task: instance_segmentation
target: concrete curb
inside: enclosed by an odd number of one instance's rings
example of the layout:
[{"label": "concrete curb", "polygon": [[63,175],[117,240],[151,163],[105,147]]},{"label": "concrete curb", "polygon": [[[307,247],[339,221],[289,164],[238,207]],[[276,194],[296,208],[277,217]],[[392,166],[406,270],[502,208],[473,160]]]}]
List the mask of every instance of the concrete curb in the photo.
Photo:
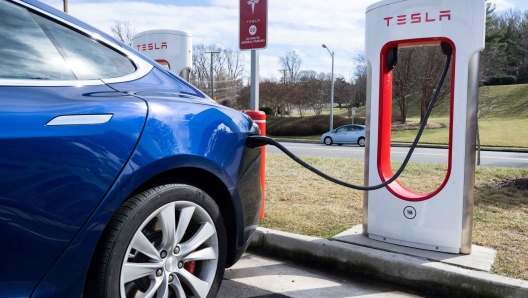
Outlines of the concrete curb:
[{"label": "concrete curb", "polygon": [[[523,153],[528,152],[528,148],[501,147],[486,147],[482,146],[480,150],[485,151],[510,152],[514,152]],[[280,142],[302,143],[317,144],[321,144],[320,141],[304,139],[277,138],[273,138]],[[447,145],[433,144],[418,144],[418,148],[446,149],[449,147]],[[409,147],[413,144],[409,143],[392,143],[391,146],[394,147]]]},{"label": "concrete curb", "polygon": [[453,297],[528,297],[528,282],[477,271],[462,268],[421,258],[383,251],[335,241],[260,228],[258,228],[252,239],[250,248],[284,256],[289,258],[366,276],[437,294],[446,295]]}]

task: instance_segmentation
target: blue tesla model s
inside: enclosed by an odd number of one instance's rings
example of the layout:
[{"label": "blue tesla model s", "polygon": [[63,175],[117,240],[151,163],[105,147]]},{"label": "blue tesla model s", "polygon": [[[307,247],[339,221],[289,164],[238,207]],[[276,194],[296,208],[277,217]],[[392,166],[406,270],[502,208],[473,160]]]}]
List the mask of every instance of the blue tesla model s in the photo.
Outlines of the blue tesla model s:
[{"label": "blue tesla model s", "polygon": [[259,134],[259,130],[246,115],[219,105],[192,86],[151,60],[102,32],[44,4],[33,0],[0,0],[0,297],[214,297],[219,289],[225,268],[234,264],[244,252],[257,225],[261,202],[260,173],[260,150],[245,146],[247,136]]}]

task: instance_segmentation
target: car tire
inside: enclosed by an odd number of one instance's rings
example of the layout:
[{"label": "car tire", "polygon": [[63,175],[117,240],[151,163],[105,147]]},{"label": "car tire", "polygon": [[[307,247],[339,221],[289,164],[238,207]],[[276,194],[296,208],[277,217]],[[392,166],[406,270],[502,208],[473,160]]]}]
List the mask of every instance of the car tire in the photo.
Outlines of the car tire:
[{"label": "car tire", "polygon": [[327,137],[324,139],[324,143],[329,146],[333,144],[333,141],[331,137]]},{"label": "car tire", "polygon": [[364,147],[365,145],[365,138],[362,137],[358,139],[358,144],[360,147]]},{"label": "car tire", "polygon": [[199,189],[189,185],[169,184],[153,188],[136,195],[123,203],[117,210],[105,228],[92,259],[84,294],[85,297],[134,297],[138,294],[154,292],[157,297],[215,297],[220,287],[225,269],[227,238],[223,219],[218,207],[211,197]]}]

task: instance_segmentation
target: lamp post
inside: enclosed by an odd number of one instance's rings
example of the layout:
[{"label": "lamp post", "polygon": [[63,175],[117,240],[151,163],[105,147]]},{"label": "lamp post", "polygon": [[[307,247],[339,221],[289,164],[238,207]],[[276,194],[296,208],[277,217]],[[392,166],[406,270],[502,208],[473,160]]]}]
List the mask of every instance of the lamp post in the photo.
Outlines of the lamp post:
[{"label": "lamp post", "polygon": [[333,115],[334,95],[334,52],[331,52],[325,44],[323,44],[322,47],[327,49],[330,54],[332,58],[332,64],[331,83],[331,95],[330,114],[330,130],[333,130]]}]

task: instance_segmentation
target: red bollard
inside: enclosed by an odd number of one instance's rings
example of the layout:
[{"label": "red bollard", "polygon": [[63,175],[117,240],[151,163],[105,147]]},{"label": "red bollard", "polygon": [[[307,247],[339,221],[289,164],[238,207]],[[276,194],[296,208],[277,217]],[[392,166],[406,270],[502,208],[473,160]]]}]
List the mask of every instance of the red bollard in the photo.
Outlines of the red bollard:
[{"label": "red bollard", "polygon": [[[265,146],[261,146],[261,177],[262,199],[262,203],[261,207],[260,220],[264,219],[265,195],[265,174],[266,170],[265,165],[266,153]],[[261,132],[261,135],[264,136],[266,135],[266,115],[264,112],[251,110],[245,112],[258,126]]]}]

